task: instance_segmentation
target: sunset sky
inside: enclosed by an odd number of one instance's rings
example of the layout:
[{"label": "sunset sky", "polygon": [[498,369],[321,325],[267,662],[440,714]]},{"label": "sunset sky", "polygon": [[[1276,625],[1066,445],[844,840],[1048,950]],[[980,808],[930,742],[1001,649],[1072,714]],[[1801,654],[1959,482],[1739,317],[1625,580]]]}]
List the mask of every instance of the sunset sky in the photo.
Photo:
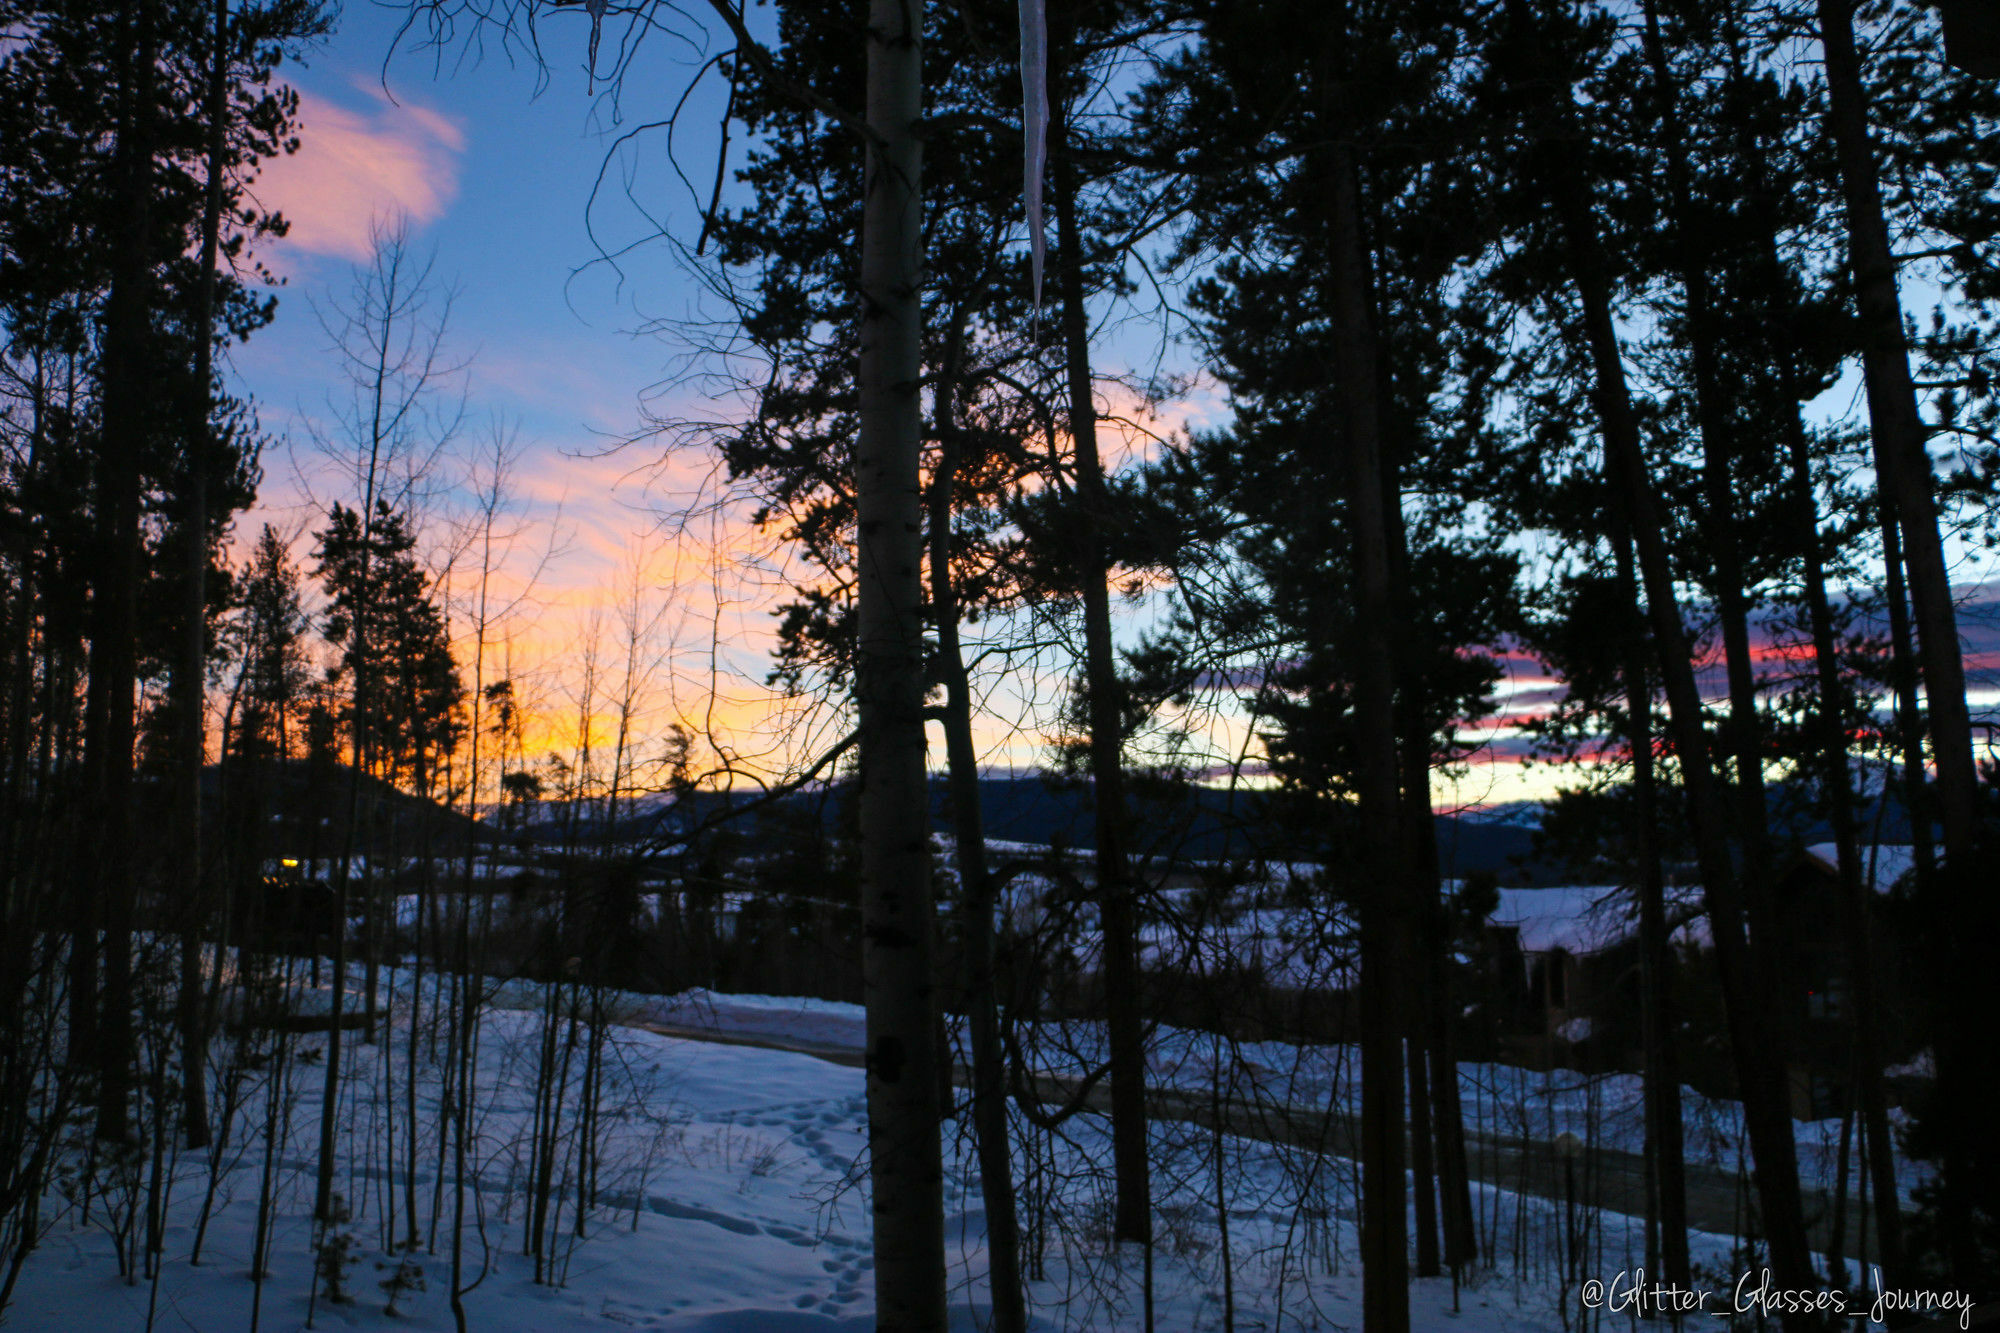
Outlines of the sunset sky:
[{"label": "sunset sky", "polygon": [[[728,408],[690,380],[685,345],[647,327],[701,314],[694,285],[658,233],[684,234],[697,207],[669,161],[665,132],[649,131],[621,147],[616,138],[663,111],[650,103],[619,108],[584,71],[588,20],[580,9],[543,21],[544,76],[522,48],[457,39],[427,50],[416,32],[389,58],[403,10],[350,3],[335,36],[287,71],[301,95],[301,151],[268,167],[257,194],[292,220],[291,234],[262,257],[285,279],[276,323],[233,352],[233,366],[279,444],[266,458],[261,510],[237,524],[246,540],[266,520],[288,533],[311,530],[329,500],[354,501],[353,485],[315,440],[341,441],[345,393],[328,332],[371,251],[371,226],[406,217],[415,255],[433,259],[439,287],[452,293],[444,360],[465,369],[441,386],[440,412],[464,399],[458,453],[480,456],[497,430],[515,442],[513,544],[497,583],[517,605],[500,631],[509,641],[486,675],[512,670],[539,694],[549,745],[565,745],[583,698],[577,665],[590,639],[601,640],[596,706],[603,727],[624,671],[627,620],[645,622],[641,729],[655,732],[677,718],[730,731],[753,759],[761,744],[744,729],[771,704],[760,684],[768,645],[769,564],[745,570],[742,562],[777,556],[729,511],[701,512],[720,497],[710,457],[649,433],[655,420],[715,420]],[[683,89],[703,57],[655,35],[627,76],[649,101]],[[711,172],[717,99],[697,93],[674,147],[690,175]],[[450,513],[468,508],[464,485],[432,503],[434,545],[447,546]],[[453,584],[468,592],[465,556]]]},{"label": "sunset sky", "polygon": [[[713,456],[652,428],[659,422],[725,421],[732,407],[673,326],[690,320],[712,336],[717,316],[661,232],[687,243],[699,228],[700,190],[712,179],[720,91],[712,74],[688,102],[671,142],[659,122],[713,50],[655,32],[631,57],[621,102],[584,70],[589,22],[581,7],[542,12],[539,65],[524,47],[460,26],[445,43],[426,47],[422,29],[406,34],[392,59],[402,7],[348,4],[338,32],[287,73],[301,94],[301,151],[269,167],[256,193],[292,219],[292,234],[260,257],[285,279],[276,323],[233,352],[233,368],[278,444],[266,458],[261,509],[237,524],[246,543],[265,520],[289,534],[310,532],[330,499],[355,500],[351,486],[314,439],[339,441],[343,389],[327,331],[370,253],[372,224],[400,216],[452,299],[444,359],[464,366],[443,397],[465,405],[460,454],[477,456],[497,431],[514,441],[516,509],[497,586],[514,608],[496,630],[485,675],[514,674],[542,720],[530,746],[569,748],[587,703],[602,746],[634,640],[636,728],[651,741],[676,719],[712,736],[745,766],[771,773],[837,737],[838,718],[784,703],[765,687],[774,592],[783,585],[786,554],[751,529],[723,492]],[[987,762],[1000,769],[1035,765],[1065,664],[1048,658],[987,681],[993,716],[984,726]],[[1475,805],[1546,795],[1562,776],[1546,766],[1523,772],[1520,740],[1504,728],[1448,801]],[[1514,656],[1498,707],[1502,718],[1546,707],[1561,690],[1532,660]],[[2000,637],[1978,614],[1970,619],[1976,704],[1994,705]],[[469,497],[464,486],[434,501],[433,544],[441,552]],[[1218,419],[1224,408],[1210,395],[1181,410],[1196,421]],[[606,29],[600,70],[615,58],[619,35]],[[597,660],[588,692],[581,666],[595,643]],[[468,590],[463,555],[452,587]]]}]

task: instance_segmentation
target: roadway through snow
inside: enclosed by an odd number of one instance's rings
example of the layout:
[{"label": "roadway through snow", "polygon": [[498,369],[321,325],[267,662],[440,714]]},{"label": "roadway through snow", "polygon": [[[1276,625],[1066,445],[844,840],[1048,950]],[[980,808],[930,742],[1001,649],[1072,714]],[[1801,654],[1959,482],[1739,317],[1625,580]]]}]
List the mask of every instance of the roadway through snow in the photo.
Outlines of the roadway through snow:
[{"label": "roadway through snow", "polygon": [[[1469,1176],[1477,1182],[1563,1203],[1572,1179],[1578,1200],[1592,1200],[1607,1210],[1641,1218],[1647,1209],[1644,1159],[1636,1153],[1583,1145],[1566,1164],[1550,1141],[1466,1131]],[[1215,1128],[1219,1110],[1225,1133],[1314,1150],[1353,1160],[1359,1136],[1359,1117],[1343,1111],[1235,1098],[1215,1099],[1171,1089],[1148,1090],[1149,1113],[1154,1117]],[[1692,1163],[1685,1168],[1689,1226],[1719,1236],[1739,1235],[1746,1209],[1755,1203],[1749,1179]],[[852,1068],[864,1067],[863,1053],[852,1046],[757,1034],[727,1033],[703,1027],[650,1021],[635,1025],[657,1034],[692,1041],[794,1052]],[[1811,1244],[1826,1253],[1831,1239],[1831,1193],[1810,1187],[1803,1192]],[[1081,1080],[1042,1074],[1032,1079],[1036,1092],[1051,1104],[1074,1101]],[[1860,1259],[1857,1226],[1863,1210],[1860,1199],[1849,1196],[1842,1252],[1849,1260]],[[1110,1089],[1100,1081],[1082,1099],[1094,1111],[1109,1114]],[[970,1086],[970,1068],[961,1064],[953,1071],[956,1085]]]}]

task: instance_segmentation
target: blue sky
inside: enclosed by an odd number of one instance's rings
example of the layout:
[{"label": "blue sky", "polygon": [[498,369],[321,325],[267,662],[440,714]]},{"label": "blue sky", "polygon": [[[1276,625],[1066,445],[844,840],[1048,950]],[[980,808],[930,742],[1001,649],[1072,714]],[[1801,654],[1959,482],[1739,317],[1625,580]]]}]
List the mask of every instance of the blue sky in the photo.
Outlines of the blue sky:
[{"label": "blue sky", "polygon": [[[607,98],[592,93],[583,65],[587,21],[580,9],[544,23],[547,76],[488,39],[482,56],[464,44],[425,51],[408,36],[393,61],[388,58],[402,9],[363,3],[348,5],[335,35],[288,74],[302,94],[301,152],[268,168],[259,192],[294,219],[293,233],[270,258],[287,280],[277,323],[236,354],[235,365],[275,426],[324,408],[327,342],[310,307],[333,300],[350,282],[350,265],[367,257],[370,220],[402,213],[410,218],[417,246],[435,253],[439,275],[457,291],[450,341],[473,358],[468,386],[475,409],[516,418],[526,435],[552,448],[588,449],[637,430],[639,393],[666,374],[671,350],[660,341],[632,334],[644,322],[686,311],[693,288],[663,245],[632,246],[654,229],[620,189],[625,179],[645,206],[672,228],[693,214],[667,159],[664,134],[649,134],[616,155],[599,202],[586,218],[586,206],[617,131]],[[632,74],[661,97],[685,85],[694,69],[683,53],[661,50]],[[687,134],[680,144],[686,162],[712,165],[709,135]],[[604,261],[599,245],[622,252],[615,265]]]}]

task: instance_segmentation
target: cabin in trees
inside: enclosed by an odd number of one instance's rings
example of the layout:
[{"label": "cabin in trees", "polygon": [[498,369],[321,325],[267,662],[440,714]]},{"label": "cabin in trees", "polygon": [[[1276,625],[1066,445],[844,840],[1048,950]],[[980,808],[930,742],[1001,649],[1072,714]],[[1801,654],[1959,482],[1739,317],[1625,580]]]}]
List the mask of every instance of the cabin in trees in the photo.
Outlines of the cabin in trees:
[{"label": "cabin in trees", "polygon": [[[1502,890],[1500,905],[1486,923],[1474,963],[1477,979],[1466,1015],[1472,1048],[1525,1067],[1637,1071],[1644,1063],[1638,928],[1633,893],[1617,886]],[[1832,845],[1816,845],[1788,860],[1773,886],[1782,944],[1776,955],[1776,987],[1789,1040],[1793,1113],[1803,1120],[1843,1114],[1852,1090],[1852,971],[1841,922],[1837,862]],[[1698,888],[1669,888],[1670,985],[1687,1078],[1727,1078],[1726,1022]],[[1909,1037],[1897,1019],[1909,1010],[1895,998],[1907,992],[1900,970],[1897,887],[1913,864],[1909,847],[1863,848],[1863,881],[1871,887],[1866,927],[1874,955],[1885,1057],[1896,1061],[1908,1056]],[[1703,1089],[1727,1094],[1727,1085]]]},{"label": "cabin in trees", "polygon": [[[1499,905],[1484,925],[1475,962],[1479,982],[1466,1016],[1480,1045],[1501,1061],[1533,1068],[1617,1069],[1640,1049],[1636,982],[1638,962],[1636,914],[1629,891],[1616,887],[1501,888]],[[1692,912],[1686,904],[1676,903],[1670,917],[1685,943],[1685,924]]]}]

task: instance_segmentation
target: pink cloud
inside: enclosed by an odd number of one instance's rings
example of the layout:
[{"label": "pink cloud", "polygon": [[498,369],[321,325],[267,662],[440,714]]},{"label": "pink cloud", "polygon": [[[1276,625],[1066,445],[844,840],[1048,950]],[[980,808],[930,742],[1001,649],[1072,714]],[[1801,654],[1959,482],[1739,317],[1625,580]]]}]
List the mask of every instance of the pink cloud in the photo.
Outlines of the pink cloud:
[{"label": "pink cloud", "polygon": [[288,244],[306,252],[363,262],[372,254],[371,225],[377,218],[403,213],[420,224],[439,218],[457,193],[457,156],[467,147],[464,132],[454,119],[408,101],[392,102],[378,87],[358,85],[374,104],[360,111],[313,93],[300,90],[300,151],[268,166],[260,193],[265,205],[277,207],[291,222]]}]

